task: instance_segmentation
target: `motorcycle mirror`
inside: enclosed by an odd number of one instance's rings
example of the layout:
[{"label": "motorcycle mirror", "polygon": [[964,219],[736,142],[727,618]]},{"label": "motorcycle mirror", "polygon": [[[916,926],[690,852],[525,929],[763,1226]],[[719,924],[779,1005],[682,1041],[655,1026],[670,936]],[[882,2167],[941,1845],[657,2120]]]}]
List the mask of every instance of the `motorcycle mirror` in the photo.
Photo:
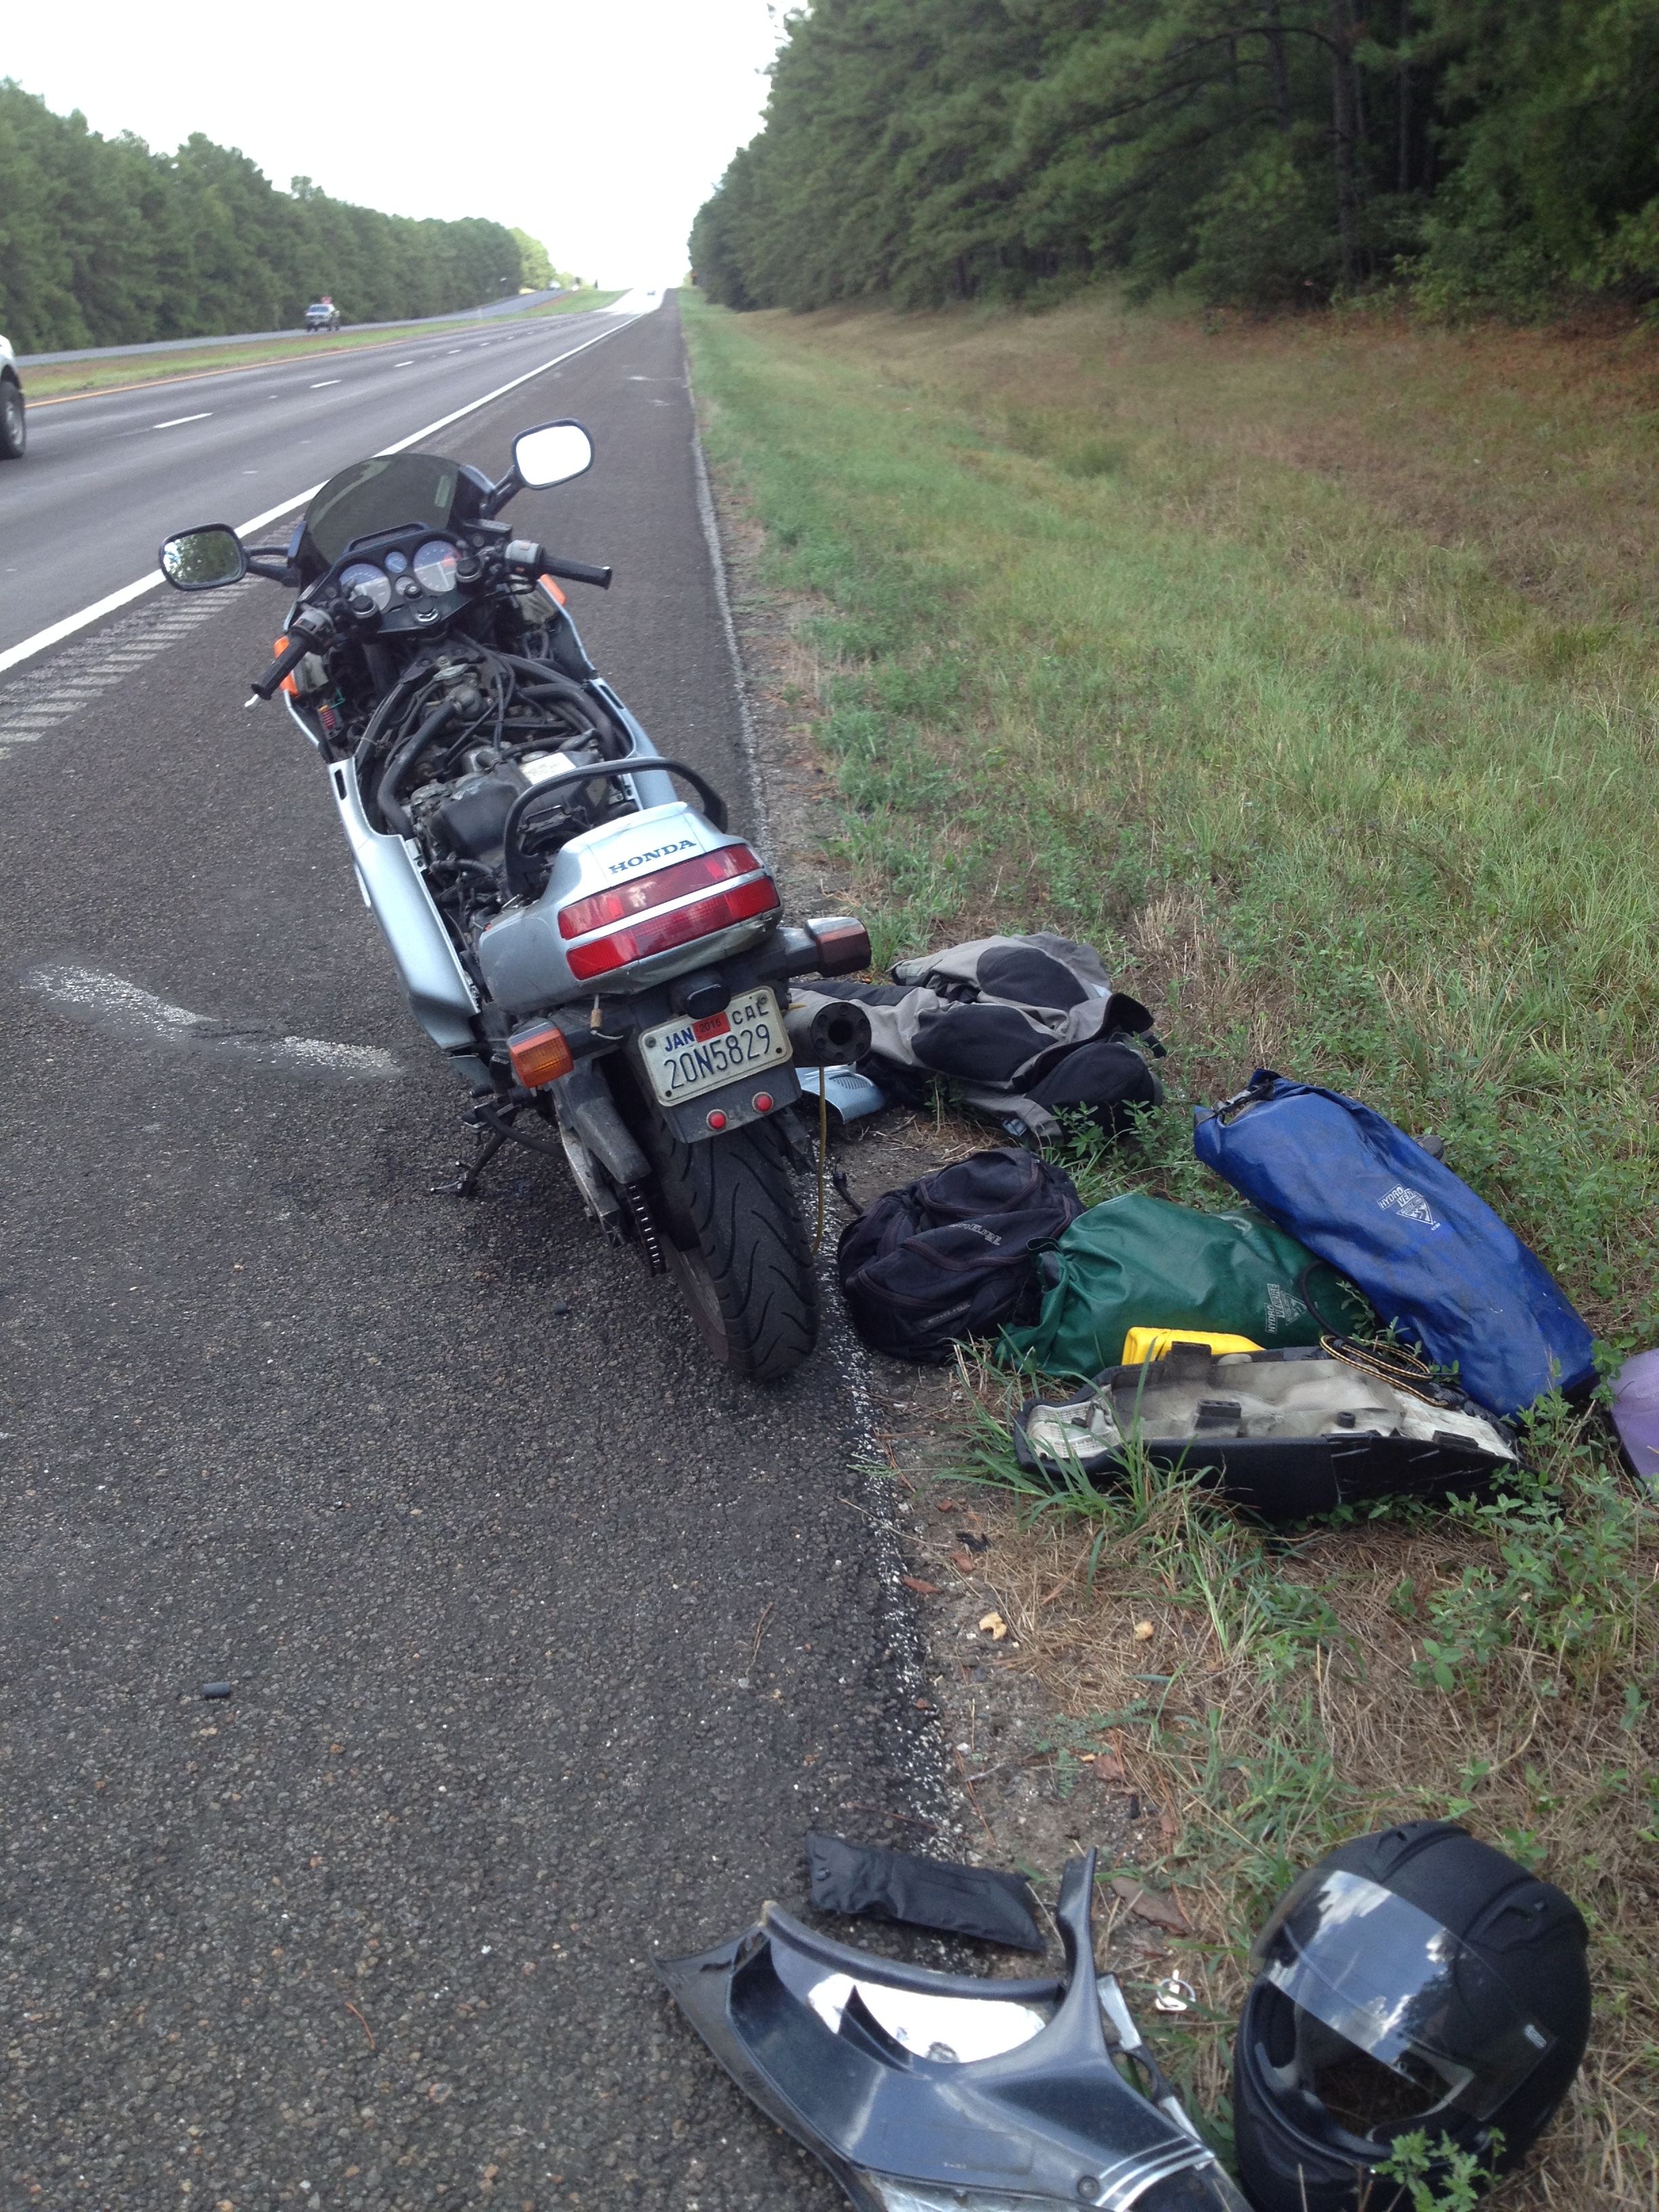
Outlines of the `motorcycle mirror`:
[{"label": "motorcycle mirror", "polygon": [[594,455],[591,440],[583,427],[573,421],[562,421],[537,427],[520,434],[514,442],[514,465],[518,477],[526,488],[545,489],[577,477],[590,468]]},{"label": "motorcycle mirror", "polygon": [[161,547],[157,559],[164,579],[176,588],[188,592],[215,588],[240,580],[247,571],[246,556],[236,532],[228,526],[207,526],[171,536]]}]

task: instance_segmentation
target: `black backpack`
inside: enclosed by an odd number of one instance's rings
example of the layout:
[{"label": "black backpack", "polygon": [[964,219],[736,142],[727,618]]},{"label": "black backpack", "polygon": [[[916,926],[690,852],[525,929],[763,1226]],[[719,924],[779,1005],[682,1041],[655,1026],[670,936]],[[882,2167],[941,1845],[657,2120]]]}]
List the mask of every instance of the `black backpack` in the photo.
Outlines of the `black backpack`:
[{"label": "black backpack", "polygon": [[994,1334],[1003,1326],[1036,1316],[1042,1289],[1032,1243],[1057,1237],[1084,1210],[1070,1179],[1058,1169],[1017,1147],[977,1153],[877,1200],[842,1232],[837,1249],[838,1272],[853,1322],[866,1344],[888,1356],[923,1364],[942,1364],[954,1342]]}]

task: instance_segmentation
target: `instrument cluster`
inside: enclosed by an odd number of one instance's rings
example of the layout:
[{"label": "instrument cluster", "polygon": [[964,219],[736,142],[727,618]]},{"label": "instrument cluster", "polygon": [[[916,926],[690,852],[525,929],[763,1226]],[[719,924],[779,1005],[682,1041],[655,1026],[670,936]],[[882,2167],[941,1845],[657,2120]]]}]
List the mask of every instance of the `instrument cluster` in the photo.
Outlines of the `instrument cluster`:
[{"label": "instrument cluster", "polygon": [[351,562],[338,575],[338,588],[346,598],[361,591],[377,612],[385,613],[398,599],[416,600],[426,595],[441,598],[454,590],[460,554],[450,540],[433,538],[419,544],[411,556],[395,548],[383,556],[383,565],[362,560]]}]

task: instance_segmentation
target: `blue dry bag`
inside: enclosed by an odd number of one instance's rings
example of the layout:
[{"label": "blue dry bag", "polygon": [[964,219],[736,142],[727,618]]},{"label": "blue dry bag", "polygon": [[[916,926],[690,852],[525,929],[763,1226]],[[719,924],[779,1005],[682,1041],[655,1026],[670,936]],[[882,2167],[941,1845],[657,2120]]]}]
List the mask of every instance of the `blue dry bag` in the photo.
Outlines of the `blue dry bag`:
[{"label": "blue dry bag", "polygon": [[1258,1070],[1247,1093],[1195,1118],[1194,1150],[1202,1162],[1364,1292],[1386,1322],[1395,1323],[1438,1365],[1456,1370],[1462,1389],[1489,1410],[1505,1415],[1522,1411],[1553,1387],[1569,1391],[1594,1379],[1591,1334],[1538,1259],[1482,1200],[1438,1159],[1374,1110],[1346,1096]]}]

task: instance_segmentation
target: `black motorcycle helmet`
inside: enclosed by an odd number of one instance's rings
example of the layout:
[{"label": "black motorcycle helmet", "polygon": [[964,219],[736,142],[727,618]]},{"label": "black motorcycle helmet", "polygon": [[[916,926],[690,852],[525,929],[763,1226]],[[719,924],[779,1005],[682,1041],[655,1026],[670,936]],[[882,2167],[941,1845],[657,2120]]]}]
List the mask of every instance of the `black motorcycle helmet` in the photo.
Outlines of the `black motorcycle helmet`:
[{"label": "black motorcycle helmet", "polygon": [[1591,2021],[1586,1926],[1562,1892],[1450,1822],[1420,1821],[1351,1840],[1302,1877],[1281,1900],[1251,1951],[1255,1976],[1236,2045],[1234,2115],[1240,2179],[1258,2212],[1394,2212],[1406,2192],[1375,2178],[1397,2136],[1422,2130],[1432,2150],[1443,2137],[1498,2172],[1514,2165],[1546,2127],[1580,2066]]}]

